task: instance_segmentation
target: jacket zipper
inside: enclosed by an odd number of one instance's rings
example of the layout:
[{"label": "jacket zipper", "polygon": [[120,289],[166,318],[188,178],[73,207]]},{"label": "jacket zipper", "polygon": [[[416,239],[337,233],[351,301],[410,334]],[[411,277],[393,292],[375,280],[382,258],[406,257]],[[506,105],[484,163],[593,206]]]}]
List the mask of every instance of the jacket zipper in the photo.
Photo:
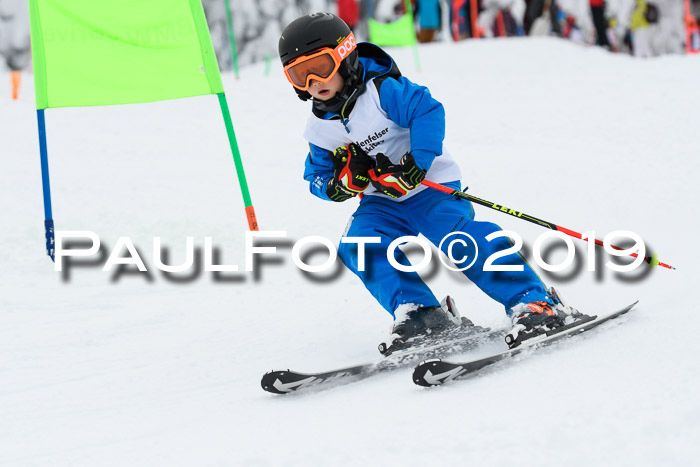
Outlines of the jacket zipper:
[{"label": "jacket zipper", "polygon": [[354,95],[357,91],[355,88],[349,97],[346,101],[341,110],[340,117],[342,123],[347,133],[350,134],[350,131],[347,124],[348,122],[348,118],[345,118],[344,115],[345,110],[348,104]]}]

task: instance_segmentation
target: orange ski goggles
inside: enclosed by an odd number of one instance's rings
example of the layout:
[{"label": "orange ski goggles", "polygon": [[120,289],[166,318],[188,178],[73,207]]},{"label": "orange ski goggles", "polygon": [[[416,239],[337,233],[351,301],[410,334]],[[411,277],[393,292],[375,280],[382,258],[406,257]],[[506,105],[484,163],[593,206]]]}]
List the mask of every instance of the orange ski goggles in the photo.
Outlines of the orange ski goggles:
[{"label": "orange ski goggles", "polygon": [[338,70],[342,61],[356,48],[356,42],[352,31],[334,50],[329,47],[322,48],[314,52],[294,59],[284,67],[284,73],[290,83],[296,88],[302,91],[308,91],[310,84],[310,80],[314,79],[324,83],[330,81]]}]

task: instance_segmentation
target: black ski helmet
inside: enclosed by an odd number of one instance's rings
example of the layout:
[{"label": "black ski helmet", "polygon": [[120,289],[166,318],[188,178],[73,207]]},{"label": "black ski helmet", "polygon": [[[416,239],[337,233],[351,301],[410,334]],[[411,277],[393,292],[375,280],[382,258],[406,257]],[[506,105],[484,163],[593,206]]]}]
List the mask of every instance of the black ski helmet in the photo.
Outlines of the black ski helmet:
[{"label": "black ski helmet", "polygon": [[[352,32],[346,23],[338,17],[330,13],[320,12],[299,17],[287,25],[279,39],[278,50],[283,67],[294,59],[325,47],[335,48],[346,37]],[[343,60],[338,71],[346,82],[346,87],[354,86],[358,81],[361,68],[359,62],[357,48]],[[303,101],[312,98],[308,92],[294,88],[297,93]]]}]

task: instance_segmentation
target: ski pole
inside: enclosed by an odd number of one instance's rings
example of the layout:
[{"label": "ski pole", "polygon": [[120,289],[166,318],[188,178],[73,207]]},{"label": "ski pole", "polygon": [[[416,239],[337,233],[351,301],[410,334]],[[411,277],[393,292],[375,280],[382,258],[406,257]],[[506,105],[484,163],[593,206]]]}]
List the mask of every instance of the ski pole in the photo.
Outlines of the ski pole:
[{"label": "ski pole", "polygon": [[[522,219],[549,229],[559,231],[575,238],[583,240],[582,234],[547,221],[542,220],[524,213],[474,196],[462,191],[453,189],[437,183],[427,180],[423,180],[422,184],[426,186],[446,193],[490,208],[517,218]],[[650,264],[651,267],[658,265],[670,269],[676,269],[674,267],[662,262],[658,261],[656,253],[650,257],[644,257],[644,261]],[[600,246],[605,246],[601,240],[594,239],[595,243]],[[614,245],[610,245],[613,249],[620,250],[625,250],[622,248]],[[638,257],[638,253],[629,253],[633,257]]]}]

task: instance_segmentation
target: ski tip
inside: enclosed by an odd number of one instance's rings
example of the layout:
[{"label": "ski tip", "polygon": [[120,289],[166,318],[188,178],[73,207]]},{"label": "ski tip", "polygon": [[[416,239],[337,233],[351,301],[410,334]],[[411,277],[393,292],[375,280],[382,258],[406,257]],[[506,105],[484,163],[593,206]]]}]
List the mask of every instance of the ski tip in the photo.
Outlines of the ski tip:
[{"label": "ski tip", "polygon": [[432,359],[424,361],[415,367],[412,377],[414,384],[424,387],[428,387],[437,386],[449,381],[466,373],[466,371],[460,365],[444,361],[440,359]]},{"label": "ski tip", "polygon": [[413,383],[419,386],[425,387],[429,387],[434,386],[427,381],[426,380],[426,374],[430,372],[429,368],[434,364],[441,362],[441,359],[436,358],[434,359],[429,359],[421,361],[414,369],[412,376]]},{"label": "ski tip", "polygon": [[272,370],[265,373],[262,377],[260,382],[262,389],[268,392],[278,394],[279,392],[275,389],[273,384],[277,376],[284,372]]},{"label": "ski tip", "polygon": [[300,373],[288,370],[283,370],[279,371],[272,371],[265,374],[261,380],[261,386],[264,391],[276,394],[285,394],[292,393],[323,381],[323,379],[313,374]]},{"label": "ski tip", "polygon": [[442,360],[443,359],[435,358],[433,359],[427,359],[420,362],[419,365],[426,365],[433,362],[441,362]]},{"label": "ski tip", "polygon": [[[291,391],[286,389],[281,382],[290,377],[287,375],[295,375],[288,369],[286,370],[272,370],[264,374],[261,379],[261,388],[267,392],[275,394],[286,394]],[[281,383],[283,387],[280,387]]]}]

